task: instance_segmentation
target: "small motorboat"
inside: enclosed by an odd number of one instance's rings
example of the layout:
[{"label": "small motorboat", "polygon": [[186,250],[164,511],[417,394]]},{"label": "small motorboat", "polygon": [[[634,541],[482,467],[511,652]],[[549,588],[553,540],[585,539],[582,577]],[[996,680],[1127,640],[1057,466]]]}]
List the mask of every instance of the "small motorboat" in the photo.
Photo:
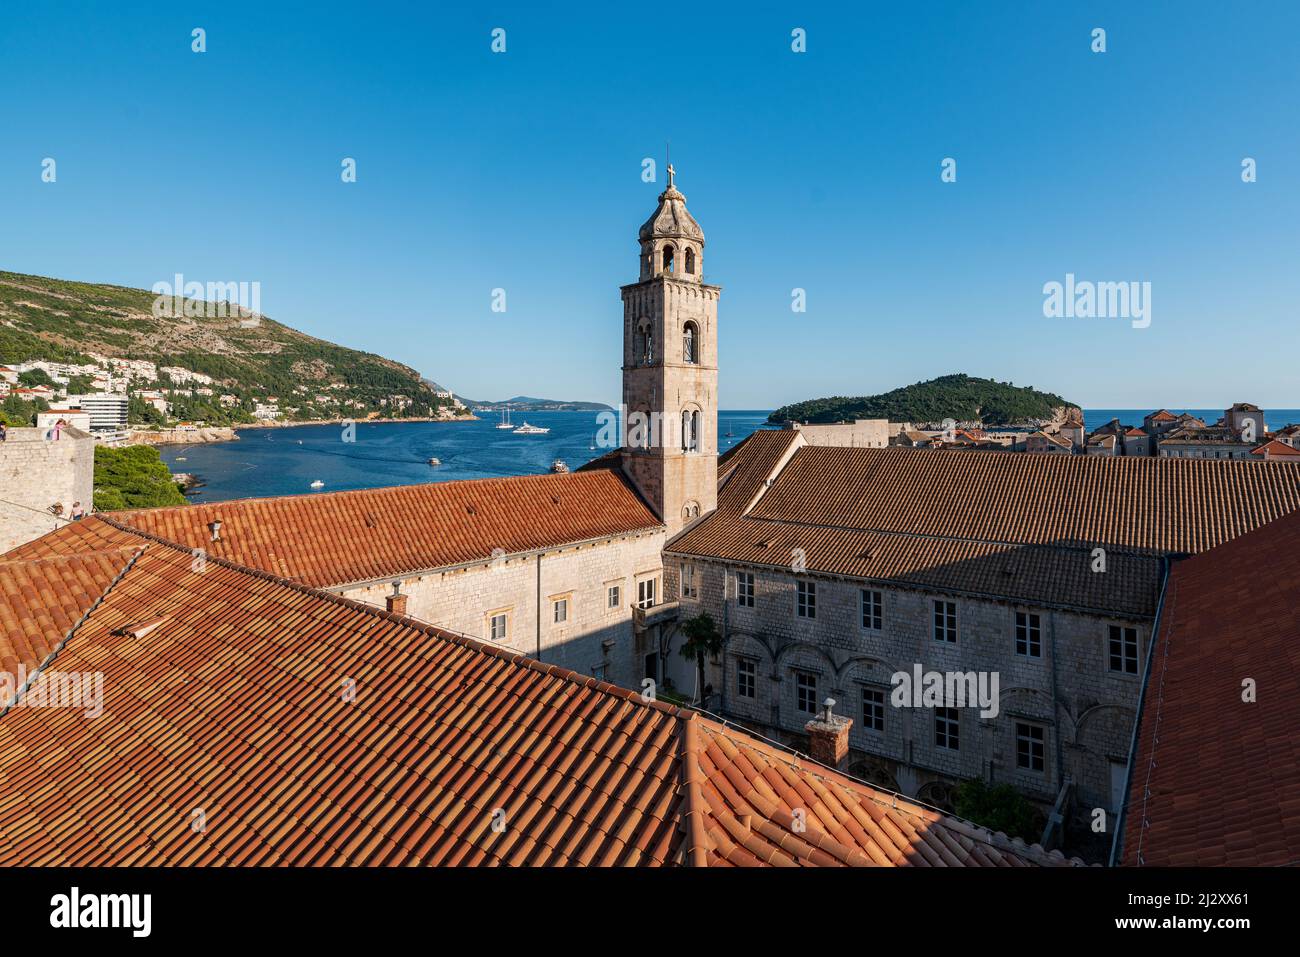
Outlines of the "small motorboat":
[{"label": "small motorboat", "polygon": [[570,472],[569,466],[561,459],[557,459],[552,463],[551,470],[552,472],[561,474]]},{"label": "small motorboat", "polygon": [[187,458],[183,456],[179,456],[174,460],[177,462],[183,462],[187,461]]},{"label": "small motorboat", "polygon": [[318,479],[309,484],[311,488],[319,488],[323,487],[325,483]]},{"label": "small motorboat", "polygon": [[436,457],[432,457],[428,459],[428,464],[431,466],[437,466],[441,465],[441,461]]},{"label": "small motorboat", "polygon": [[531,425],[525,421],[520,427],[514,429],[512,434],[524,434],[528,435],[549,433],[549,427],[540,427]]}]

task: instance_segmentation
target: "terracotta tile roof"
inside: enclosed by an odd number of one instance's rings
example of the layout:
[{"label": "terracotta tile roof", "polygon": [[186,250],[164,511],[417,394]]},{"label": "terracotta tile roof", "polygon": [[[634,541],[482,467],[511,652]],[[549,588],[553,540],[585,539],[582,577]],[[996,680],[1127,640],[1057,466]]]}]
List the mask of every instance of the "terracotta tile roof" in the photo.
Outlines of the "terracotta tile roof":
[{"label": "terracotta tile roof", "polygon": [[[1300,513],[1293,513],[1228,543],[1174,565],[1145,687],[1124,827],[1122,862],[1127,865],[1166,866],[1276,866],[1300,862],[1300,631]],[[1242,702],[1244,679],[1257,681],[1257,701]]]},{"label": "terracotta tile roof", "polygon": [[40,664],[102,596],[140,550],[138,546],[134,549],[106,551],[23,562],[0,561],[0,672],[14,676],[20,664],[30,671]]},{"label": "terracotta tile roof", "polygon": [[1178,417],[1174,415],[1167,410],[1161,409],[1149,415],[1148,418],[1153,421],[1175,421]]},{"label": "terracotta tile roof", "polygon": [[[884,582],[917,589],[947,591],[1142,618],[1153,618],[1161,584],[1163,554],[1198,552],[1300,507],[1300,464],[1167,459],[1021,455],[975,456],[955,451],[804,446],[796,449],[769,488],[763,485],[780,456],[738,464],[727,482],[745,494],[720,495],[719,509],[666,544],[668,554],[789,570],[793,549],[801,549],[809,572]],[[1090,552],[1098,546],[1107,548],[1107,575],[1092,573]]]},{"label": "terracotta tile roof", "polygon": [[864,579],[924,590],[948,591],[1143,618],[1154,617],[1163,567],[1158,557],[1117,551],[1108,555],[1106,575],[1091,572],[1091,548],[1007,544],[911,534],[822,527],[766,520],[719,512],[674,539],[665,548],[669,554],[721,560],[788,572],[795,549],[802,549],[808,572]]},{"label": "terracotta tile roof", "polygon": [[[426,484],[298,496],[240,500],[169,508],[111,513],[108,520],[230,560],[317,587],[334,586],[490,559],[497,548],[509,554],[661,527],[661,523],[618,472],[603,469],[587,472]],[[70,526],[14,551],[17,556],[75,551],[85,547],[87,539],[120,540],[100,521],[85,529]],[[220,541],[212,542],[209,522],[221,520]]]},{"label": "terracotta tile roof", "polygon": [[718,480],[719,484],[718,501],[719,509],[744,509],[762,489],[765,481],[777,472],[795,450],[805,442],[796,430],[761,430],[753,433],[719,462]]},{"label": "terracotta tile roof", "polygon": [[715,722],[699,718],[686,724],[690,751],[698,756],[705,862],[710,866],[984,866],[1071,865],[1059,852],[1045,853],[1039,845],[1029,846],[870,787]]},{"label": "terracotta tile roof", "polygon": [[1300,464],[1128,457],[1106,458],[1019,455],[985,456],[901,448],[852,449],[802,447],[749,514],[767,521],[1023,544],[1097,544],[1165,552],[1197,552],[1227,540],[1300,507]]},{"label": "terracotta tile roof", "polygon": [[1300,450],[1274,439],[1253,449],[1251,454],[1269,458],[1278,457],[1291,457],[1300,458]]},{"label": "terracotta tile roof", "polygon": [[[48,669],[103,674],[104,709],[96,719],[69,708],[12,708],[0,718],[0,865],[434,865],[917,864],[986,865],[1071,863],[881,792],[700,717],[575,673],[216,558],[196,572],[187,549],[152,541],[67,640]],[[795,834],[790,825],[794,808],[806,810],[808,828]],[[139,638],[128,625],[157,625]]]}]

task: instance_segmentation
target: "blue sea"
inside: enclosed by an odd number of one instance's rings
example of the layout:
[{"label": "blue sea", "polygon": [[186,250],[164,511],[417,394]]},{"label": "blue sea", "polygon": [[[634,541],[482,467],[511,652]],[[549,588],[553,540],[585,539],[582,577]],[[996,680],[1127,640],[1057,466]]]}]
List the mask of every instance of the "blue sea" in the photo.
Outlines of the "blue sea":
[{"label": "blue sea", "polygon": [[[174,473],[191,473],[202,483],[187,496],[194,502],[299,494],[428,482],[546,473],[558,458],[574,469],[609,450],[596,447],[600,423],[595,412],[515,412],[512,417],[516,425],[524,422],[551,429],[546,435],[520,435],[497,429],[498,415],[485,412],[477,422],[356,423],[354,441],[347,442],[340,425],[310,425],[238,430],[238,441],[159,448],[163,460]],[[720,411],[719,416],[719,447],[722,452],[766,423],[768,410]],[[309,487],[316,480],[325,483],[318,491]],[[442,463],[436,467],[427,463],[434,456]]]},{"label": "blue sea", "polygon": [[[358,423],[355,427],[355,441],[346,443],[341,425],[311,425],[241,430],[239,441],[161,448],[162,458],[173,472],[193,473],[203,484],[189,492],[191,502],[218,501],[244,497],[285,495],[439,481],[545,473],[558,458],[574,470],[607,450],[595,446],[600,423],[595,412],[540,412],[514,415],[516,421],[550,428],[546,435],[519,435],[495,428],[499,418],[488,412],[477,422]],[[735,410],[719,412],[719,447],[722,452],[765,424],[768,410]],[[1117,417],[1125,424],[1139,426],[1148,410],[1085,410],[1085,423],[1089,431]],[[1300,409],[1265,410],[1265,420],[1270,429],[1300,420]],[[1224,410],[1169,409],[1176,414],[1186,410],[1212,424]],[[317,491],[309,486],[317,479],[325,484]],[[427,464],[431,456],[440,459],[438,467]]]}]

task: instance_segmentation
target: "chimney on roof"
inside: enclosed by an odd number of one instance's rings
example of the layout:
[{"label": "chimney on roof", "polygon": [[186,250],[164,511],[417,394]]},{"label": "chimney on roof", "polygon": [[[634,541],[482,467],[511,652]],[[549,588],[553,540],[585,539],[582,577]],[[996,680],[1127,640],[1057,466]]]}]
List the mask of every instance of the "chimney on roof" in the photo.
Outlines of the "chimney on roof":
[{"label": "chimney on roof", "polygon": [[393,593],[386,597],[386,608],[388,612],[403,616],[407,614],[407,604],[408,596],[400,592],[400,582],[393,581]]},{"label": "chimney on roof", "polygon": [[211,535],[211,541],[216,542],[220,541],[220,530],[222,526],[222,523],[220,519],[216,519],[211,522],[208,525]]},{"label": "chimney on roof", "polygon": [[805,728],[810,738],[810,755],[815,761],[833,768],[838,768],[848,755],[849,745],[849,733],[853,719],[832,712],[837,701],[828,697],[824,703],[824,710],[815,718],[807,723]]}]

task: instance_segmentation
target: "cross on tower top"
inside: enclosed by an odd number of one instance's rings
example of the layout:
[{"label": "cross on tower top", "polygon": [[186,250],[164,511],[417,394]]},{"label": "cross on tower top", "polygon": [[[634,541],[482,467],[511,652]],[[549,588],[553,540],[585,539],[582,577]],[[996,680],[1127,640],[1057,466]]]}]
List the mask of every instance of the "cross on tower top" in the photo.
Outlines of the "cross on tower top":
[{"label": "cross on tower top", "polygon": [[668,181],[668,187],[673,189],[674,185],[675,168],[670,162],[667,167]]}]

